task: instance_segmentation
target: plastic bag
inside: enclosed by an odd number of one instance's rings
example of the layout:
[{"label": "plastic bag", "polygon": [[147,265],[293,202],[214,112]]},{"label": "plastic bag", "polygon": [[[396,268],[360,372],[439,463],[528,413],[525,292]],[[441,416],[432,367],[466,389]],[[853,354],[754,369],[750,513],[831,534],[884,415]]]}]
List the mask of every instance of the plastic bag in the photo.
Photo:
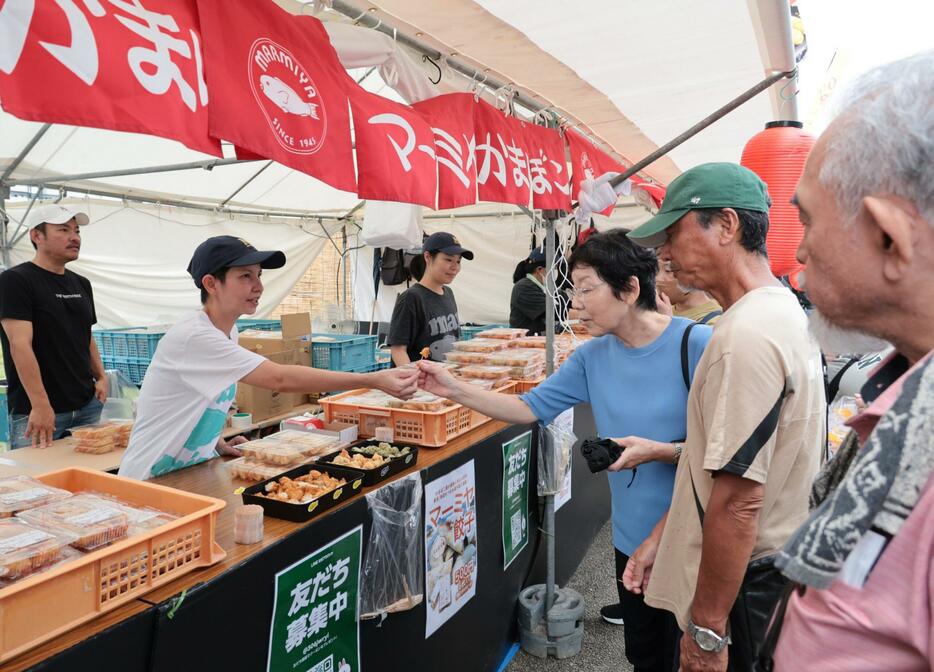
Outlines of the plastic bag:
[{"label": "plastic bag", "polygon": [[538,473],[538,496],[554,495],[561,491],[571,466],[572,449],[578,439],[572,431],[573,423],[573,412],[562,414],[553,422],[539,432]]},{"label": "plastic bag", "polygon": [[844,423],[858,413],[855,396],[838,396],[828,409],[828,426],[827,430],[828,444],[828,457],[833,457],[847,435],[852,430]]},{"label": "plastic bag", "polygon": [[361,618],[373,618],[410,609],[421,603],[423,578],[422,531],[422,483],[419,473],[414,473],[365,495],[372,522],[364,565],[361,594]]},{"label": "plastic bag", "polygon": [[136,413],[136,404],[140,391],[138,387],[132,383],[121,373],[117,370],[105,370],[108,381],[108,397],[103,407],[100,422],[104,423],[110,420],[134,420]]}]

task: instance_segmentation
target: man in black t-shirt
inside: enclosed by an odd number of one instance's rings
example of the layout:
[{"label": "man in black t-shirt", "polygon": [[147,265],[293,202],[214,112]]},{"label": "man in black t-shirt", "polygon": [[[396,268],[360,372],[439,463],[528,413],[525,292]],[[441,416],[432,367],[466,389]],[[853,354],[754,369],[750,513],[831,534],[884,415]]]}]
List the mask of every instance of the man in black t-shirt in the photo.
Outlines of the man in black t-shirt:
[{"label": "man in black t-shirt", "polygon": [[[428,237],[423,244],[423,255],[426,267],[420,281],[398,296],[391,320],[388,342],[391,347],[393,363],[398,367],[423,358],[441,361],[460,333],[457,307],[453,292],[448,286],[460,272],[461,258],[473,260],[473,253],[462,247],[456,237],[447,232],[438,232]],[[428,357],[423,357],[422,351],[428,347]]]},{"label": "man in black t-shirt", "polygon": [[27,224],[31,241],[37,253],[34,259],[0,273],[0,338],[8,380],[8,403],[12,420],[11,445],[15,448],[31,445],[45,447],[54,439],[61,438],[68,428],[97,422],[107,393],[107,383],[101,358],[91,334],[91,327],[96,321],[91,284],[87,279],[65,268],[66,264],[78,258],[81,244],[80,227],[90,223],[87,214],[59,205],[46,205],[35,210]]}]

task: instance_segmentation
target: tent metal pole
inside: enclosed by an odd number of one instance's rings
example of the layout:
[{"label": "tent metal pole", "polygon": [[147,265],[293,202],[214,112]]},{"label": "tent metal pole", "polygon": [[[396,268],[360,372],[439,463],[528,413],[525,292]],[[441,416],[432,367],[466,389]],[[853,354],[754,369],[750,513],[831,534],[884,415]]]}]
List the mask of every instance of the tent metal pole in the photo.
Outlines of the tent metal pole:
[{"label": "tent metal pole", "polygon": [[143,204],[164,205],[188,209],[211,212],[220,215],[224,214],[261,217],[266,216],[281,218],[305,220],[314,219],[340,221],[343,216],[336,214],[321,214],[310,212],[282,212],[266,210],[250,210],[223,208],[216,205],[206,205],[171,199],[167,199],[130,194],[126,195],[99,190],[55,184],[47,184],[44,188],[64,190],[73,193],[107,198]]},{"label": "tent metal pole", "polygon": [[352,208],[346,213],[339,218],[346,220],[350,218],[365,205],[366,201],[365,200],[361,200]]},{"label": "tent metal pole", "polygon": [[20,219],[18,224],[11,237],[10,248],[15,247],[21,239],[27,235],[28,229],[23,230],[26,224],[27,219],[36,201],[42,193],[42,188],[39,188],[34,196],[33,195],[25,212]]},{"label": "tent metal pole", "polygon": [[[10,220],[4,208],[0,208],[0,257],[2,257],[2,263],[5,268],[9,268],[11,263],[10,249],[11,247],[8,236],[8,225]],[[10,193],[10,187],[0,182],[0,203],[4,204],[9,197]]]},{"label": "tent metal pole", "polygon": [[785,72],[777,72],[772,74],[723,106],[678,136],[609,181],[610,186],[617,186],[692,137],[742,105],[760,93],[768,89],[774,84],[784,78],[793,78],[796,74],[796,70]]},{"label": "tent metal pole", "polygon": [[242,184],[221,203],[219,207],[223,207],[228,203],[247,186],[275,162],[270,160]]},{"label": "tent metal pole", "polygon": [[[7,180],[44,135],[51,127],[51,123],[46,123],[40,128],[19,154],[0,176],[0,184],[4,184]],[[4,199],[9,197],[8,191]]]},{"label": "tent metal pole", "polygon": [[[546,246],[545,244],[547,274],[546,279],[546,310],[545,314],[546,356],[546,376],[551,376],[554,372],[555,308],[556,285],[554,275],[554,268],[556,252],[555,243],[555,219],[545,218],[545,226]],[[545,613],[546,621],[555,599],[555,512],[554,493],[545,496],[544,521],[544,533],[546,537],[546,586]],[[545,446],[544,457],[545,461],[554,459],[553,438],[549,432],[545,430]],[[546,465],[546,473],[550,473],[554,465]]]},{"label": "tent metal pole", "polygon": [[101,171],[59,176],[21,180],[15,180],[17,185],[32,186],[47,186],[51,183],[61,184],[67,182],[112,177],[128,176],[199,169],[212,170],[216,167],[220,166],[255,162],[256,160],[244,160],[233,158],[227,158],[148,167],[107,171]]}]

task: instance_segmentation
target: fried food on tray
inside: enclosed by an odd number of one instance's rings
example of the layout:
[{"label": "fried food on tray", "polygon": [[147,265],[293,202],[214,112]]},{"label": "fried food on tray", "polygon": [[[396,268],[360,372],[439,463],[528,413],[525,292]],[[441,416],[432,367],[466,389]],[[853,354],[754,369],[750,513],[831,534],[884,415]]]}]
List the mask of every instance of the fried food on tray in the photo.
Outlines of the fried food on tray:
[{"label": "fried food on tray", "polygon": [[300,504],[306,504],[341,486],[346,485],[347,481],[342,478],[336,478],[326,473],[313,469],[309,473],[296,478],[282,477],[265,485],[265,493],[257,493],[261,496],[289,503]]},{"label": "fried food on tray", "polygon": [[338,455],[331,460],[332,464],[366,470],[376,469],[386,464],[389,460],[378,454],[368,456],[362,453],[356,451],[351,455],[346,449],[342,449]]}]

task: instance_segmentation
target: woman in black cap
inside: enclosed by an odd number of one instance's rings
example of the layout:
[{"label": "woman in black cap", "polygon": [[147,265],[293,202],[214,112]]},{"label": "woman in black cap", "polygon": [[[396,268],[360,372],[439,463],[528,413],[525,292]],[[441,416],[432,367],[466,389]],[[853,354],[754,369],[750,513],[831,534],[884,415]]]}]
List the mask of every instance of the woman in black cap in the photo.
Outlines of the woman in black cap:
[{"label": "woman in black cap", "polygon": [[263,291],[262,270],[281,268],[287,260],[281,251],[259,251],[243,239],[231,236],[217,236],[204,241],[196,250],[187,269],[201,293],[202,309],[180,319],[162,338],[147,371],[138,402],[137,418],[118,474],[143,480],[207,460],[220,454],[240,455],[236,445],[244,440],[241,436],[228,443],[221,436],[239,381],[262,388],[284,392],[310,392],[367,387],[379,389],[398,397],[409,398],[416,390],[416,371],[388,370],[362,374],[329,371],[306,366],[277,364],[238,345],[236,321],[240,316],[254,314]]},{"label": "woman in black cap", "polygon": [[392,315],[388,342],[391,348],[393,362],[398,367],[423,358],[441,361],[453,342],[459,337],[459,321],[457,307],[453,292],[448,286],[460,272],[462,258],[472,261],[474,254],[462,247],[456,237],[446,231],[431,234],[423,243],[424,270],[417,283],[399,295]]},{"label": "woman in black cap", "polygon": [[516,267],[513,278],[514,285],[511,293],[509,326],[513,328],[523,328],[529,330],[529,335],[540,335],[545,333],[546,311],[546,296],[545,279],[547,272],[544,252],[540,250],[533,250],[531,254]]}]

